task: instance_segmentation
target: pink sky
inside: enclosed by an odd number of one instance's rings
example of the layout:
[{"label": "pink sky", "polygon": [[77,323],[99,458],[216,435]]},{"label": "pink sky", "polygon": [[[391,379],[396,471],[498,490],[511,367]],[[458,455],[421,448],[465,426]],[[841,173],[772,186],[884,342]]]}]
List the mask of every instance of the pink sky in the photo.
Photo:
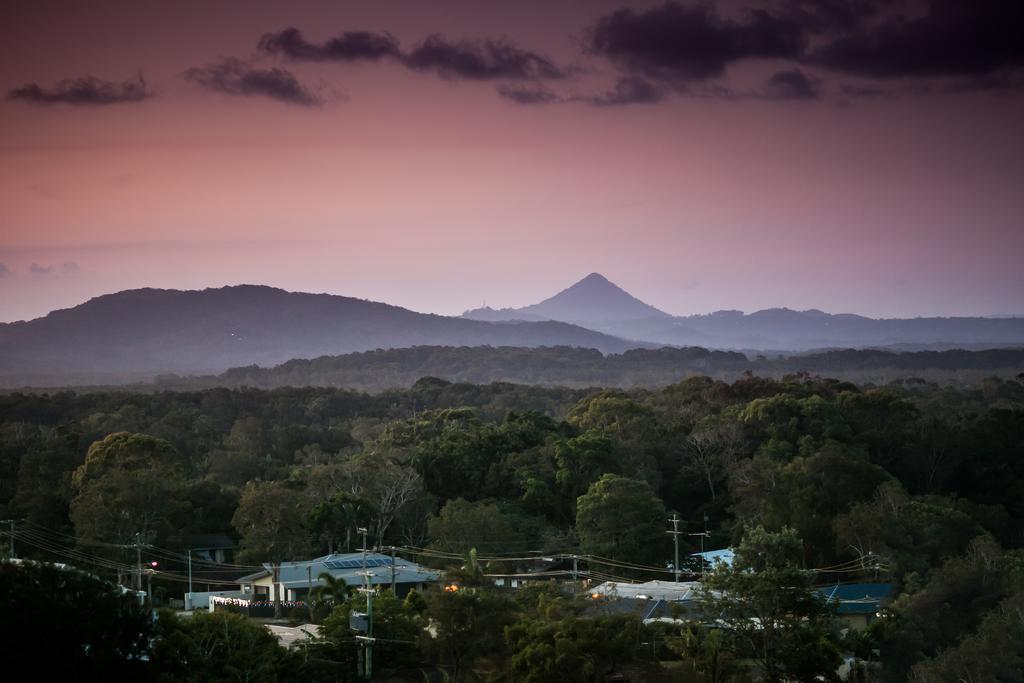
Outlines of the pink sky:
[{"label": "pink sky", "polygon": [[[516,44],[578,68],[580,76],[558,86],[580,94],[604,86],[609,66],[578,50],[586,26],[621,3],[428,3],[322,3],[294,7],[229,3],[181,3],[143,11],[135,4],[59,3],[0,9],[11,38],[0,42],[0,86],[5,90],[86,75],[122,82],[141,70],[156,96],[143,102],[91,107],[0,102],[0,321],[27,319],[112,291],[139,286],[194,288],[249,282],[381,300],[423,311],[455,314],[485,302],[495,307],[528,305],[596,270],[658,308],[677,314],[777,306],[888,316],[1024,313],[1024,103],[1018,93],[904,94],[893,99],[786,101],[673,96],[654,104],[601,107],[578,103],[526,107],[498,97],[493,82],[447,80],[391,64],[281,63],[326,100],[316,108],[205,91],[179,77],[186,69],[228,56],[251,58],[261,34],[295,25],[317,42],[349,29],[387,30],[409,45],[431,32],[467,39],[505,36]],[[729,75],[739,81],[773,66],[754,63]]]}]

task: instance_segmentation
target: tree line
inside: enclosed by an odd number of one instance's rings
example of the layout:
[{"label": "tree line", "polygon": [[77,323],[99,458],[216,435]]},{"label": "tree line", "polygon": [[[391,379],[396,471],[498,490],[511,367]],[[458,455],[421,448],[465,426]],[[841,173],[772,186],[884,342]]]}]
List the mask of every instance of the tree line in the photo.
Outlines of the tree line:
[{"label": "tree line", "polygon": [[[328,388],[8,394],[0,397],[0,507],[4,517],[64,534],[93,555],[121,559],[138,533],[154,546],[184,552],[189,534],[222,532],[239,540],[239,563],[292,560],[353,548],[354,528],[368,527],[372,544],[422,548],[438,556],[571,551],[619,562],[624,578],[667,578],[650,570],[672,560],[668,515],[679,514],[684,532],[710,532],[707,548],[765,543],[791,562],[754,573],[783,583],[743,586],[743,575],[720,578],[735,593],[798,585],[809,574],[822,582],[853,578],[891,581],[898,592],[891,615],[857,642],[840,645],[880,661],[884,680],[901,680],[973,661],[995,662],[1021,654],[1000,645],[1024,576],[1024,386],[1017,380],[991,379],[967,388],[918,382],[868,386],[800,374],[776,379],[747,375],[731,383],[699,375],[657,390],[563,389],[503,384],[471,385],[424,378],[408,389],[371,394]],[[509,615],[478,651],[429,654],[450,670],[501,669],[583,631],[598,635],[610,626],[581,617],[578,602],[559,603],[559,596],[524,593],[520,603],[481,587],[462,603],[426,608],[403,604],[397,615],[428,614],[439,624],[447,607]],[[704,631],[666,635],[706,679],[716,646]],[[45,548],[28,546],[23,552],[52,561]],[[782,643],[798,625],[780,625]],[[684,554],[700,547],[683,535]],[[827,568],[860,566],[859,574]],[[813,642],[833,643],[821,631]],[[820,649],[806,655],[827,662]],[[464,622],[449,614],[452,630]]]}]

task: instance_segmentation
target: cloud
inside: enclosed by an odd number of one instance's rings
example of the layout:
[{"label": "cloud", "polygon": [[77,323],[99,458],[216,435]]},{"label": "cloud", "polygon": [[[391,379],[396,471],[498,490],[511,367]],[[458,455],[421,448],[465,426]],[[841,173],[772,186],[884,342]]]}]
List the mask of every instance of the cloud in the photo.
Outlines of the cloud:
[{"label": "cloud", "polygon": [[7,265],[1,262],[0,263],[0,279],[10,274],[12,272]]},{"label": "cloud", "polygon": [[80,267],[76,262],[72,261],[66,261],[61,264],[60,270],[62,275],[68,276],[77,275],[80,271]]},{"label": "cloud", "polygon": [[262,37],[257,48],[266,53],[282,55],[292,60],[311,61],[340,61],[345,62],[368,61],[378,61],[386,57],[398,58],[400,54],[397,40],[388,33],[377,33],[366,31],[354,31],[346,32],[321,44],[312,43],[304,39],[298,28],[290,27],[276,33],[266,33]]},{"label": "cloud", "polygon": [[989,74],[1002,69],[1024,67],[1024,4],[1018,0],[931,0],[923,14],[909,18],[901,14],[890,15],[875,26],[856,28],[820,46],[808,57],[811,61],[842,72],[876,78],[964,76]]},{"label": "cloud", "polygon": [[848,84],[842,84],[839,89],[839,93],[843,98],[852,99],[896,99],[896,94],[890,90],[872,85]]},{"label": "cloud", "polygon": [[760,96],[765,99],[778,100],[797,100],[820,99],[819,80],[809,78],[804,72],[797,68],[777,72],[768,79]]},{"label": "cloud", "polygon": [[664,97],[664,91],[648,80],[637,77],[623,77],[618,80],[612,89],[600,95],[583,98],[584,101],[596,106],[615,106],[640,103],[653,103],[661,101]]},{"label": "cloud", "polygon": [[410,52],[402,57],[403,63],[412,70],[423,71],[431,70],[448,79],[487,80],[527,80],[560,78],[565,75],[552,61],[536,53],[522,49],[505,40],[450,41],[435,33],[428,37]]},{"label": "cloud", "polygon": [[276,67],[268,69],[255,68],[235,58],[228,58],[218,63],[188,69],[184,74],[185,79],[209,90],[233,95],[266,97],[287,103],[310,107],[322,104],[321,99],[300,83],[292,73],[284,69]]},{"label": "cloud", "polygon": [[153,96],[140,72],[137,79],[117,83],[106,81],[90,76],[63,80],[48,90],[34,82],[8,91],[8,98],[38,105],[51,105],[61,103],[75,105],[107,105],[123,103],[140,102]]},{"label": "cloud", "polygon": [[50,274],[53,270],[53,266],[45,266],[32,262],[29,268],[29,272],[35,275],[45,275]]},{"label": "cloud", "polygon": [[535,87],[523,87],[504,84],[497,88],[498,94],[502,97],[510,100],[518,104],[525,105],[552,104],[564,101],[562,97],[544,87],[539,86]]},{"label": "cloud", "polygon": [[673,1],[656,8],[647,10],[622,9],[601,18],[590,32],[588,51],[606,57],[623,68],[657,79],[680,84],[720,77],[730,63],[749,58],[795,59],[803,52],[805,45],[805,29],[794,16],[776,15],[764,9],[748,10],[742,21],[727,20],[719,16],[711,5],[685,6]]},{"label": "cloud", "polygon": [[[487,80],[528,80],[560,78],[565,74],[551,60],[537,53],[520,48],[506,40],[472,40],[452,41],[433,33],[407,53],[402,51],[396,38],[390,34],[367,31],[348,31],[319,44],[306,40],[299,29],[290,27],[279,32],[264,34],[258,44],[259,51],[298,61],[332,61],[345,62],[395,60],[412,70],[421,72],[434,71],[446,79]],[[515,99],[515,92],[511,91],[510,99]]]}]

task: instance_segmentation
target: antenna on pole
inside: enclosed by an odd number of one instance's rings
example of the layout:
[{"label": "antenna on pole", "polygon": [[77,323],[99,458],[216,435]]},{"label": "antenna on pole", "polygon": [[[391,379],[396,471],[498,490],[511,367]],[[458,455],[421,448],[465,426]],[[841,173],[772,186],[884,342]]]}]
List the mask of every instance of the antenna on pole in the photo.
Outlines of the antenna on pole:
[{"label": "antenna on pole", "polygon": [[669,519],[673,526],[673,530],[665,532],[673,535],[674,553],[673,573],[675,582],[679,582],[679,537],[680,533],[678,526],[680,521],[677,513],[673,513],[673,517]]}]

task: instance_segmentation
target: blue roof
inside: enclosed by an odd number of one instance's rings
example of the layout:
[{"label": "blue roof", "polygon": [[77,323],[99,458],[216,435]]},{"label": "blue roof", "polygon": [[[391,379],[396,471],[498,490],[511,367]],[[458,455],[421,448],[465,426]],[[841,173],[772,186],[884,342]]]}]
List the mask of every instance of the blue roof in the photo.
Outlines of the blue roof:
[{"label": "blue roof", "polygon": [[837,603],[837,614],[869,614],[877,612],[883,602],[888,600],[892,595],[894,589],[892,584],[884,583],[851,583],[849,584],[838,584],[828,587],[818,588],[817,592],[830,602]]}]

